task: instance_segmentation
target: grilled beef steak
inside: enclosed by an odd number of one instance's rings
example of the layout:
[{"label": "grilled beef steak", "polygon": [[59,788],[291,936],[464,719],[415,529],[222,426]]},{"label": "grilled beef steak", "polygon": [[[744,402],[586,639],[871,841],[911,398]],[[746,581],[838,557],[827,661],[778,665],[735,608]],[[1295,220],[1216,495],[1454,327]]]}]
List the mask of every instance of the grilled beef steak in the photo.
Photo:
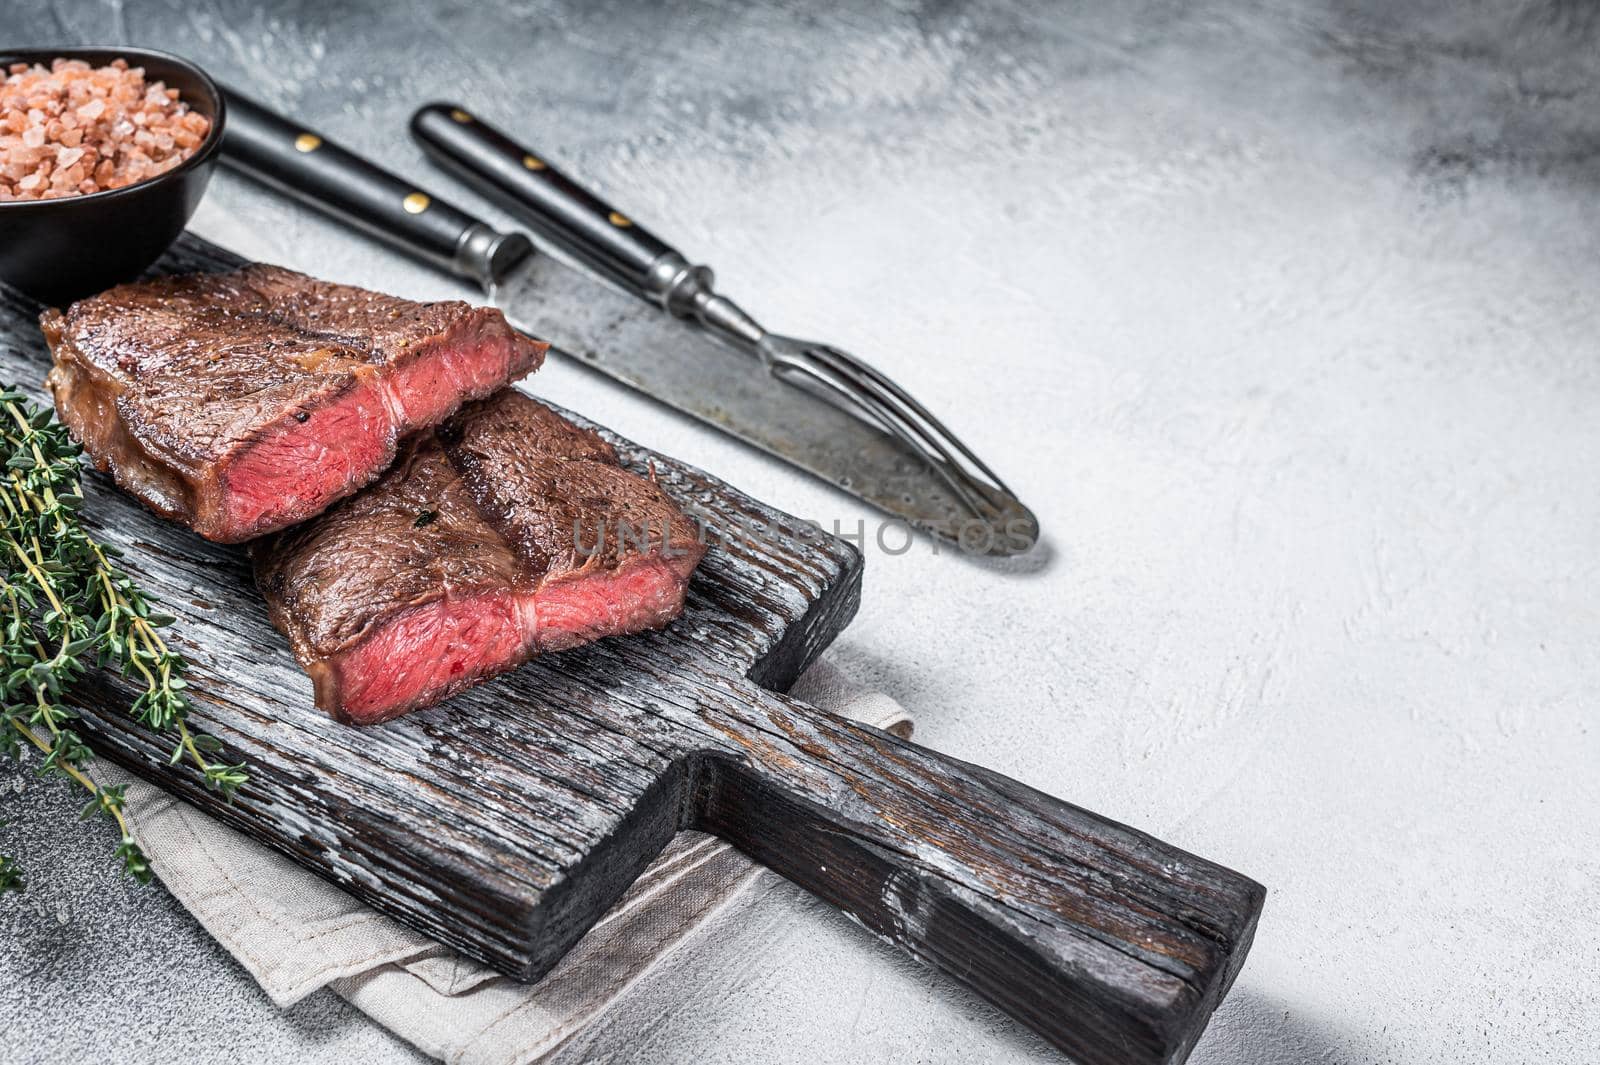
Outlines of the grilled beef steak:
[{"label": "grilled beef steak", "polygon": [[373,723],[431,704],[534,656],[607,636],[660,627],[680,613],[689,576],[704,553],[696,528],[654,483],[622,468],[611,445],[510,388],[486,401],[471,405],[432,433],[405,443],[399,460],[376,484],[309,523],[252,544],[257,577],[273,619],[314,681],[317,705],[349,723]]},{"label": "grilled beef steak", "polygon": [[58,413],[97,464],[151,509],[216,541],[237,542],[305,520],[372,480],[394,460],[400,437],[444,420],[466,400],[481,398],[540,366],[546,346],[515,333],[497,310],[473,308],[462,302],[419,303],[315,279],[277,267],[253,265],[232,273],[191,275],[123,285],[41,317],[56,364],[49,378]]}]

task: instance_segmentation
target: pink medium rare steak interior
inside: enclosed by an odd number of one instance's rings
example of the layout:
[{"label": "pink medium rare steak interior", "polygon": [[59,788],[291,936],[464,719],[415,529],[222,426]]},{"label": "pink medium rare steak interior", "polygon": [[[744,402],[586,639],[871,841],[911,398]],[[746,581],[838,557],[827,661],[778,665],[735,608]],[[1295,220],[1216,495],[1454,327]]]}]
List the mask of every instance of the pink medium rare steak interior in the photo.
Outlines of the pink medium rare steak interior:
[{"label": "pink medium rare steak interior", "polygon": [[407,443],[396,465],[374,485],[315,520],[253,545],[257,576],[273,619],[314,681],[317,705],[347,722],[371,724],[432,704],[541,653],[569,648],[595,639],[661,627],[681,612],[688,580],[705,551],[696,527],[655,483],[623,469],[610,445],[510,389],[468,407],[431,434]]},{"label": "pink medium rare steak interior", "polygon": [[258,265],[230,273],[193,275],[122,285],[41,318],[56,364],[49,377],[59,414],[99,467],[112,472],[121,486],[164,516],[188,525],[210,539],[236,543],[305,520],[368,483],[394,460],[401,437],[444,420],[468,400],[481,398],[540,366],[546,346],[513,331],[499,312],[458,302],[418,303],[307,277],[281,268]]}]

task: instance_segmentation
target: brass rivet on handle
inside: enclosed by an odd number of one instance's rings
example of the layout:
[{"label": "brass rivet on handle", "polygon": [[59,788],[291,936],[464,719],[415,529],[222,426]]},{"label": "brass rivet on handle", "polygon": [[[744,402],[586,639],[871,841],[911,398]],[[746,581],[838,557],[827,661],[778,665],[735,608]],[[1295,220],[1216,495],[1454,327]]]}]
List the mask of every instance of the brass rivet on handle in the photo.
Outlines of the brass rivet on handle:
[{"label": "brass rivet on handle", "polygon": [[302,132],[295,139],[293,143],[296,150],[302,153],[309,153],[318,149],[322,144],[322,140],[318,135],[308,132]]},{"label": "brass rivet on handle", "polygon": [[459,109],[453,109],[450,113],[451,118],[456,122],[465,124],[472,121],[472,116],[463,110]]},{"label": "brass rivet on handle", "polygon": [[633,224],[629,218],[616,211],[612,211],[609,215],[609,221],[614,225],[618,227],[628,227]]},{"label": "brass rivet on handle", "polygon": [[428,208],[431,202],[430,197],[422,192],[413,192],[405,197],[402,203],[403,209],[410,214],[420,214]]},{"label": "brass rivet on handle", "polygon": [[525,154],[522,161],[524,166],[531,171],[537,171],[546,169],[547,165],[544,161],[530,154]]}]

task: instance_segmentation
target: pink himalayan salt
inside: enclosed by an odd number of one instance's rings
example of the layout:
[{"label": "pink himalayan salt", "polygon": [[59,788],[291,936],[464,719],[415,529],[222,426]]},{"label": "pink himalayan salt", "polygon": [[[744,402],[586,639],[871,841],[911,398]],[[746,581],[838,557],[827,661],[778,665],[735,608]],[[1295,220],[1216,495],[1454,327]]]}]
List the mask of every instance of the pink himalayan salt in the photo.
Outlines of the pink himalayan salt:
[{"label": "pink himalayan salt", "polygon": [[159,81],[146,82],[143,70],[119,59],[105,67],[93,68],[83,61],[56,59],[48,66],[11,63],[0,83],[0,202],[89,194],[132,184],[171,170],[195,153],[210,131],[209,119],[189,109],[176,90]]}]

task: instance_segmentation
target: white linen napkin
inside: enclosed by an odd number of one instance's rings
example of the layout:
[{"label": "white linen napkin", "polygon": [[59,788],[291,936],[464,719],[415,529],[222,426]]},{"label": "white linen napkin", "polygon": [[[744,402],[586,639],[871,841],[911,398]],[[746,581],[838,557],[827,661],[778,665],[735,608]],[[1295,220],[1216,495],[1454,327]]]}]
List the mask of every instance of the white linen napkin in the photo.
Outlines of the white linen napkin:
[{"label": "white linen napkin", "polygon": [[[325,985],[421,1051],[455,1065],[519,1065],[540,1060],[614,1004],[646,971],[668,962],[674,947],[754,881],[760,867],[717,838],[697,833],[681,833],[608,914],[537,984],[510,980],[368,907],[277,853],[116,768],[101,763],[94,774],[107,783],[128,782],[126,810],[131,831],[166,887],[255,978],[275,1003],[285,1008]],[[816,663],[793,688],[797,698],[907,737],[912,720],[889,696],[860,689],[828,663]]]}]

